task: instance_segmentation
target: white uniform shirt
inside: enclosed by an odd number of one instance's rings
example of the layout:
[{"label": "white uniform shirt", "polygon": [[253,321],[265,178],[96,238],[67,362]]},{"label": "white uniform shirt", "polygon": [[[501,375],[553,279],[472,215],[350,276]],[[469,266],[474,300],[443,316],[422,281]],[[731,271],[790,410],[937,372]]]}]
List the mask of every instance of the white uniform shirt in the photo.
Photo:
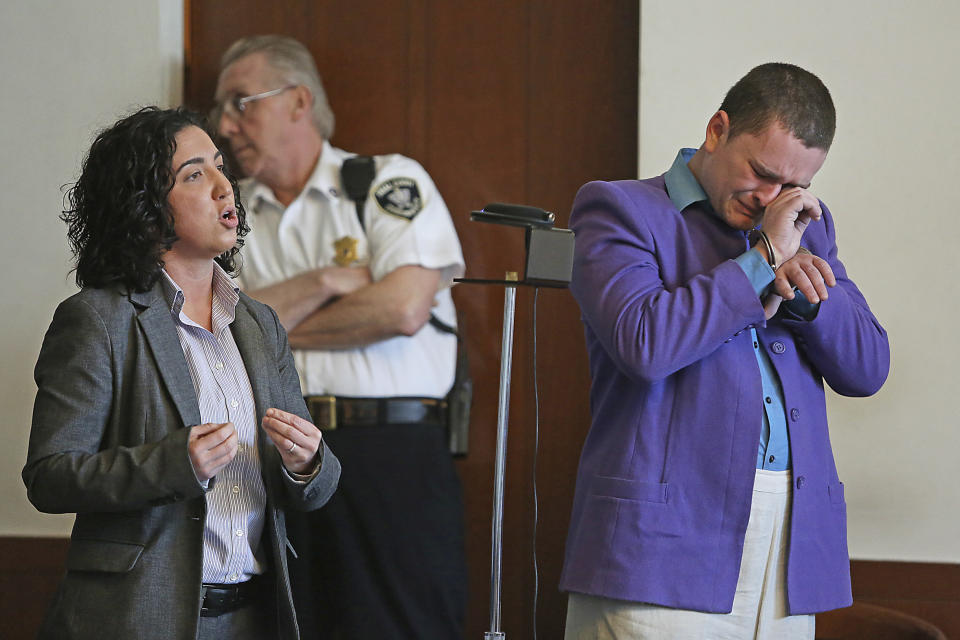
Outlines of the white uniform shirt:
[{"label": "white uniform shirt", "polygon": [[[357,220],[356,206],[342,188],[340,172],[343,161],[353,155],[324,142],[321,156],[302,193],[285,209],[268,187],[249,178],[240,184],[250,230],[242,250],[241,286],[248,291],[268,286],[315,268],[335,265],[336,241],[345,238],[357,239],[355,265],[367,265],[375,282],[401,266],[412,265],[441,270],[441,287],[435,297],[434,316],[453,327],[457,324],[450,289],[453,278],[463,276],[464,264],[460,244],[446,205],[426,171],[414,160],[397,154],[376,157],[377,170],[364,210],[366,232]],[[427,323],[413,336],[398,336],[360,348],[335,350],[293,350],[304,394],[311,395],[443,397],[453,383],[457,344],[455,336],[441,332]],[[420,210],[411,217],[406,214],[418,208],[405,199],[420,194]]]}]

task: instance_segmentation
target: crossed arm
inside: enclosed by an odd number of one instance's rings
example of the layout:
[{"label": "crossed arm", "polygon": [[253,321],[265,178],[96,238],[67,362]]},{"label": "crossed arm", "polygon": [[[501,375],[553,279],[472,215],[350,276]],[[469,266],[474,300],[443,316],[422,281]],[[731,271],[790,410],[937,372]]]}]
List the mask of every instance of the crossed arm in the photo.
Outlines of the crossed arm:
[{"label": "crossed arm", "polygon": [[436,292],[440,284],[440,271],[416,265],[400,266],[379,281],[373,282],[367,267],[327,267],[307,272],[271,286],[248,292],[251,296],[273,307],[289,333],[290,346],[296,349],[335,349],[362,346],[397,336],[414,334],[428,321]]}]

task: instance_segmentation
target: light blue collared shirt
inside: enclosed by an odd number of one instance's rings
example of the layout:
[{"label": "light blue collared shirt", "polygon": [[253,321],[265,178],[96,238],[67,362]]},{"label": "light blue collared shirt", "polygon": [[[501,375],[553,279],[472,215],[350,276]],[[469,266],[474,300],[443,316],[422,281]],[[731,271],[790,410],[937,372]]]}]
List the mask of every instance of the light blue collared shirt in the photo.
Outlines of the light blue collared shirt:
[{"label": "light blue collared shirt", "polygon": [[[791,468],[789,438],[782,387],[775,369],[759,340],[755,329],[751,327],[750,332],[755,355],[760,369],[762,385],[762,429],[759,443],[756,468],[780,472]],[[680,212],[693,203],[703,202],[713,210],[707,195],[687,165],[696,150],[685,148],[680,150],[673,164],[664,176],[667,192],[673,204]],[[774,272],[760,253],[752,248],[733,260],[743,269],[758,295],[762,297],[774,279]]]}]

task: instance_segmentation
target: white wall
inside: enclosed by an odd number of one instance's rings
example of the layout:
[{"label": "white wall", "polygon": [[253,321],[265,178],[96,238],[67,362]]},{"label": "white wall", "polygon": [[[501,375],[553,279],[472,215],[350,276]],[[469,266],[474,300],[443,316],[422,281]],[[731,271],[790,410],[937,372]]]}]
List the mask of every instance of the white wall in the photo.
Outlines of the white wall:
[{"label": "white wall", "polygon": [[837,135],[830,155],[812,187],[836,216],[840,256],[890,336],[892,361],[890,377],[880,393],[869,399],[828,398],[831,432],[841,479],[846,483],[850,552],[855,558],[952,562],[960,561],[960,477],[957,473],[960,442],[955,394],[960,343],[956,248],[960,242],[953,192],[960,176],[960,130],[953,118],[960,100],[960,41],[955,30],[960,21],[960,2],[897,2],[809,0],[801,4],[735,0],[723,2],[649,0],[641,3],[639,173],[643,176],[659,174],[669,166],[680,146],[700,146],[707,123],[729,86],[756,64],[769,61],[793,62],[818,74],[831,91],[839,113]]},{"label": "white wall", "polygon": [[67,535],[73,517],[38,514],[27,501],[19,473],[25,460],[35,386],[31,372],[56,303],[76,291],[69,269],[70,256],[66,240],[66,226],[57,218],[62,208],[61,186],[76,179],[83,156],[95,132],[138,106],[147,104],[176,105],[181,101],[183,66],[183,0],[83,0],[40,0],[33,2],[8,0],[0,4],[0,195],[0,294],[3,330],[0,334],[0,405],[4,419],[0,425],[0,535]]}]

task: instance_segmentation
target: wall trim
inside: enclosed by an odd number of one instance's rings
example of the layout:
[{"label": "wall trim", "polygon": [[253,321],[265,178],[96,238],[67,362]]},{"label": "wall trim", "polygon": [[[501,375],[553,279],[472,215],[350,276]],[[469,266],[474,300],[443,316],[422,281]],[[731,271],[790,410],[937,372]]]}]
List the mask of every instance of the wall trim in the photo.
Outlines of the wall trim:
[{"label": "wall trim", "polygon": [[[919,617],[939,627],[949,637],[960,637],[960,564],[887,561],[853,560],[851,566],[854,601],[882,606]],[[15,640],[34,638],[47,606],[62,576],[70,538],[51,537],[0,536],[0,637]]]}]

